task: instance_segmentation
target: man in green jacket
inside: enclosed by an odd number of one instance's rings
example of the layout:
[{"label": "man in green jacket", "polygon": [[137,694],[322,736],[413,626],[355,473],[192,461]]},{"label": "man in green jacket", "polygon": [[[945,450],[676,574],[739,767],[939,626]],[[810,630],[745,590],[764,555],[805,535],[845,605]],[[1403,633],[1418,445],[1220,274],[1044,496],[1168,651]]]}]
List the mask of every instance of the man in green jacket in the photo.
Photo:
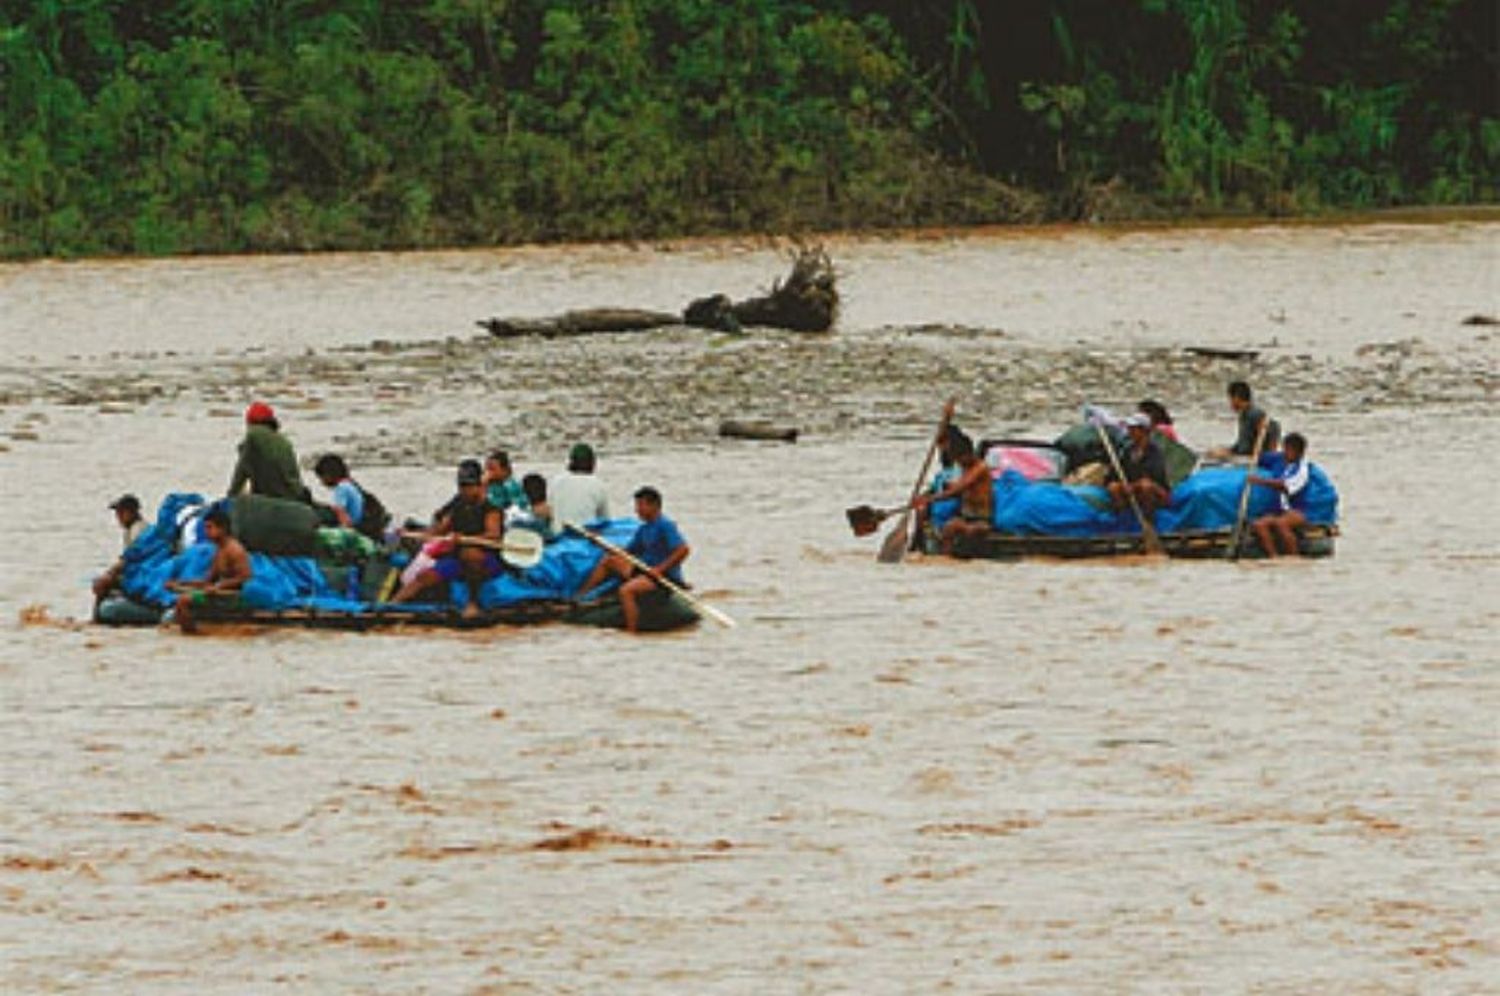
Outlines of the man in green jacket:
[{"label": "man in green jacket", "polygon": [[279,423],[272,408],[263,402],[254,402],[245,412],[246,432],[239,446],[239,454],[227,494],[232,497],[240,493],[248,481],[251,493],[271,497],[310,502],[311,494],[302,482],[297,457],[290,441],[279,432]]}]

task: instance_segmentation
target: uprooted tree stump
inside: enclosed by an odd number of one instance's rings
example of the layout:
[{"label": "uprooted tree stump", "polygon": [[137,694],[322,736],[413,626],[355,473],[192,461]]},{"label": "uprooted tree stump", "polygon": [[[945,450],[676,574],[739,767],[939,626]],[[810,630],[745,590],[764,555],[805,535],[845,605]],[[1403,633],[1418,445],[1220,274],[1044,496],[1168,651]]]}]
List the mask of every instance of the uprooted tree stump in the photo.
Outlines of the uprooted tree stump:
[{"label": "uprooted tree stump", "polygon": [[800,332],[825,332],[833,326],[839,302],[835,271],[829,256],[820,248],[798,250],[792,257],[792,269],[785,281],[776,281],[768,294],[736,303],[722,293],[691,301],[681,314],[617,307],[574,310],[546,319],[486,319],[476,323],[497,337],[538,336],[548,337],[647,331],[664,327],[681,325],[737,333],[747,326],[778,328]]}]

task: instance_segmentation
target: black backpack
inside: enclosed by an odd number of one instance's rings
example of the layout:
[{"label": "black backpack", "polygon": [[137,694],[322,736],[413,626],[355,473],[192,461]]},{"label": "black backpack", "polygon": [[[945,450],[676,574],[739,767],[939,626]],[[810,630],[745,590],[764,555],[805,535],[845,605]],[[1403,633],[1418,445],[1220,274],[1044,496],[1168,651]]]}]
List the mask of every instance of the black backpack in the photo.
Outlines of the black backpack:
[{"label": "black backpack", "polygon": [[361,518],[354,528],[360,533],[376,541],[382,541],[385,529],[391,520],[391,515],[376,496],[355,482],[363,500],[362,514]]}]

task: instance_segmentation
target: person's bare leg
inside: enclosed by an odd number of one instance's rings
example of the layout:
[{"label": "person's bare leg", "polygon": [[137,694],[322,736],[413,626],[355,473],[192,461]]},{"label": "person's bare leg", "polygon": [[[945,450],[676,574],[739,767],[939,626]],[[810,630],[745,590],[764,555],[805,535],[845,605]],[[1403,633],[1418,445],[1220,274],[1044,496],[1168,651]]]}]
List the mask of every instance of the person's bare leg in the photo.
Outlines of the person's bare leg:
[{"label": "person's bare leg", "polygon": [[[964,523],[962,530],[962,536],[965,541],[979,541],[991,531],[989,523],[973,521]],[[965,543],[967,549],[971,549]]]},{"label": "person's bare leg", "polygon": [[1294,510],[1285,513],[1275,519],[1275,527],[1285,546],[1288,556],[1300,556],[1300,548],[1294,528],[1305,523],[1305,518],[1301,513]]},{"label": "person's bare leg", "polygon": [[480,610],[478,602],[480,589],[487,579],[485,568],[485,551],[477,548],[470,547],[461,550],[461,572],[466,584],[467,592],[467,603],[462,613],[464,618],[471,619],[479,616]]},{"label": "person's bare leg", "polygon": [[192,596],[190,592],[179,595],[176,605],[176,619],[183,634],[192,634],[197,632],[197,626],[190,609]]},{"label": "person's bare leg", "polygon": [[640,595],[648,591],[655,586],[654,582],[645,577],[635,577],[625,582],[619,590],[619,595],[624,618],[625,628],[628,632],[637,632],[639,625],[639,608],[638,599]]},{"label": "person's bare leg", "polygon": [[962,528],[962,521],[956,517],[945,524],[940,534],[940,551],[945,555],[952,555],[955,540]]},{"label": "person's bare leg", "polygon": [[1139,480],[1132,483],[1130,487],[1136,496],[1136,501],[1140,508],[1143,516],[1150,523],[1155,511],[1157,503],[1156,493],[1151,481]]},{"label": "person's bare leg", "polygon": [[391,603],[402,603],[412,600],[419,594],[442,580],[435,570],[429,569],[421,572],[410,582],[402,586],[391,599]]},{"label": "person's bare leg", "polygon": [[630,565],[617,555],[606,553],[596,565],[580,587],[576,590],[575,595],[583,595],[605,581],[612,574],[622,577],[628,577],[630,573]]},{"label": "person's bare leg", "polygon": [[1275,542],[1271,534],[1270,520],[1275,517],[1264,516],[1252,522],[1252,529],[1260,546],[1268,558],[1274,558],[1278,555]]}]

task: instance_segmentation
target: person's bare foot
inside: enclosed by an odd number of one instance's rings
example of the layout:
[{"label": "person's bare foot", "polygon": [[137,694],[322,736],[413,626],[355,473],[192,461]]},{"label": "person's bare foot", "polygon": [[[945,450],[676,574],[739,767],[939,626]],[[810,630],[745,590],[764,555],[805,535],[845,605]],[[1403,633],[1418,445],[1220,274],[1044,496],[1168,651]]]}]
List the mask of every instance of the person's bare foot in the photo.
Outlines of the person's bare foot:
[{"label": "person's bare foot", "polygon": [[465,607],[462,612],[462,618],[466,620],[471,620],[476,618],[480,615],[480,610],[476,603],[470,602]]}]

